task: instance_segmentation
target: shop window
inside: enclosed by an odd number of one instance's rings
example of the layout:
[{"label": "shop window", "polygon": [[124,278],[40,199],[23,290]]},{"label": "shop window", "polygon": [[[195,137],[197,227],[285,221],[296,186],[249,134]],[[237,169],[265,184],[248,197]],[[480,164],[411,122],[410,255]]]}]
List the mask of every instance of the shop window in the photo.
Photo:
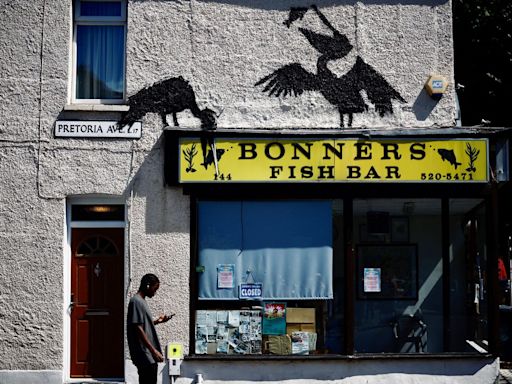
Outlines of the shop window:
[{"label": "shop window", "polygon": [[126,0],[95,1],[76,0],[74,4],[74,66],[73,101],[78,102],[120,103],[124,100],[125,78],[125,44],[126,22]]},{"label": "shop window", "polygon": [[[204,269],[199,278],[199,299],[228,300],[238,300],[239,296],[238,288],[242,283],[254,281],[263,284],[262,299],[273,300],[332,299],[332,241],[331,202],[273,202],[237,201],[235,202],[200,202],[199,207],[199,266]],[[225,275],[231,279],[222,286],[220,280],[223,267],[227,271]]]},{"label": "shop window", "polygon": [[342,278],[339,265],[334,267],[333,255],[340,258],[339,263],[343,262],[341,256],[333,251],[333,243],[340,243],[341,224],[333,227],[333,201],[199,201],[198,206],[198,260],[195,268],[198,276],[198,309],[195,318],[196,339],[195,354],[307,354],[325,352],[328,344],[338,349],[342,344],[340,338],[342,326],[340,316],[329,316],[340,303],[334,297],[334,291],[339,289]]},{"label": "shop window", "polygon": [[355,348],[357,353],[434,353],[443,351],[443,280],[441,199],[361,199],[354,201],[354,235],[356,266],[355,312]]},{"label": "shop window", "polygon": [[[486,221],[485,205],[481,199],[450,199],[444,209],[440,199],[354,199],[354,236],[356,264],[355,313],[355,349],[357,353],[441,353],[445,352],[486,353],[488,349],[488,323]],[[447,237],[448,251],[443,251],[443,236]],[[444,285],[447,273],[449,286]],[[442,268],[449,264],[448,272]],[[443,215],[449,219],[443,223]]]},{"label": "shop window", "polygon": [[486,219],[486,212],[483,200],[477,199],[450,199],[450,258],[451,262],[450,279],[450,306],[451,310],[450,317],[450,350],[457,352],[488,352],[488,301],[487,292],[489,283],[487,274]]},{"label": "shop window", "polygon": [[[488,278],[486,211],[482,199],[397,198],[393,199],[355,199],[351,202],[320,200],[200,201],[197,205],[197,254],[194,270],[197,286],[194,350],[196,354],[267,354],[284,355],[305,354],[444,353],[449,352],[488,353]],[[344,203],[351,207],[352,217],[344,215]]]}]

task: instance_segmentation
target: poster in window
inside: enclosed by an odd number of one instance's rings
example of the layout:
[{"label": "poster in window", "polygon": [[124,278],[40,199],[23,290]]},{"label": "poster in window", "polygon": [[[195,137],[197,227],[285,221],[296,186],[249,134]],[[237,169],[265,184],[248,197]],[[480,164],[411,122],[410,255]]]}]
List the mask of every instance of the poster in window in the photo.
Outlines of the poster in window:
[{"label": "poster in window", "polygon": [[282,335],[286,334],[286,303],[265,303],[264,306],[263,321],[262,326],[263,334],[268,335]]},{"label": "poster in window", "polygon": [[364,292],[381,292],[381,268],[364,268]]},{"label": "poster in window", "polygon": [[206,354],[207,352],[207,338],[208,334],[207,327],[204,325],[198,324],[196,327],[196,335],[195,352],[198,354]]},{"label": "poster in window", "polygon": [[[386,244],[381,244],[377,245],[360,245],[357,249],[358,291],[358,299],[383,299],[406,300],[413,300],[417,299],[418,293],[417,247],[415,244],[400,245]],[[380,290],[376,285],[377,281],[376,277],[375,270],[379,270],[380,278]]]},{"label": "poster in window", "polygon": [[217,266],[217,289],[229,289],[234,287],[234,264],[221,264]]},{"label": "poster in window", "polygon": [[305,332],[294,332],[291,334],[292,348],[292,354],[307,355],[309,354],[309,334],[311,333]]}]

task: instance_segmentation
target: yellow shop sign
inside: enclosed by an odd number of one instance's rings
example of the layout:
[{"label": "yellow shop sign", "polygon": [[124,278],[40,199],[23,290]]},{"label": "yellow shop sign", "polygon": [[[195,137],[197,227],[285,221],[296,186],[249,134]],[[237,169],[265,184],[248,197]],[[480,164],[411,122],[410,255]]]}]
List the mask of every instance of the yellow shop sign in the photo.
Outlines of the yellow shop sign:
[{"label": "yellow shop sign", "polygon": [[179,182],[184,183],[211,182],[442,182],[447,183],[488,182],[488,141],[484,139],[464,139],[442,140],[425,139],[411,140],[382,140],[283,138],[236,138],[224,138],[206,139],[183,137],[179,143]]}]

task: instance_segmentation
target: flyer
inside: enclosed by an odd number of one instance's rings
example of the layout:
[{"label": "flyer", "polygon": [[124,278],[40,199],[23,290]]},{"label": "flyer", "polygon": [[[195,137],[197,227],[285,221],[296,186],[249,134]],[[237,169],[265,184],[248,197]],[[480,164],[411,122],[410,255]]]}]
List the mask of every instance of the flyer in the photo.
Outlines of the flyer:
[{"label": "flyer", "polygon": [[227,324],[228,322],[228,311],[217,311],[217,323],[223,324]]},{"label": "flyer", "polygon": [[204,325],[199,325],[199,323],[196,327],[196,338],[195,349],[197,354],[206,354],[207,352],[207,340],[208,334],[207,327]]},{"label": "flyer", "polygon": [[240,311],[234,310],[230,311],[229,310],[228,319],[228,325],[231,327],[239,327],[240,323]]},{"label": "flyer", "polygon": [[217,267],[217,289],[225,289],[234,288],[234,264],[219,264]]},{"label": "flyer", "polygon": [[216,350],[217,353],[228,353],[229,346],[228,341],[229,333],[227,328],[223,325],[219,325],[216,336],[217,349]]},{"label": "flyer", "polygon": [[293,332],[291,336],[292,344],[292,354],[296,354],[305,355],[309,354],[309,333],[307,332]]},{"label": "flyer", "polygon": [[264,303],[264,309],[262,327],[263,334],[270,335],[281,335],[286,334],[286,303]]},{"label": "flyer", "polygon": [[217,311],[204,311],[206,312],[205,317],[205,321],[204,325],[211,327],[216,327],[217,325]]},{"label": "flyer", "polygon": [[253,312],[250,319],[250,330],[251,340],[261,340],[262,327],[261,326],[261,312],[259,311],[253,311]]},{"label": "flyer", "polygon": [[381,292],[381,268],[364,268],[364,292]]}]

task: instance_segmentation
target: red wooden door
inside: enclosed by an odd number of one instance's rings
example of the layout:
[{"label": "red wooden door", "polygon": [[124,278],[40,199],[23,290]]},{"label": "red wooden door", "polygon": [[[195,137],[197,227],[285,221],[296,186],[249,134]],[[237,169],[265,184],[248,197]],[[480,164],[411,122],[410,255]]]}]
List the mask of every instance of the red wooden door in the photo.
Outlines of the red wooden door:
[{"label": "red wooden door", "polygon": [[70,377],[119,378],[124,377],[124,348],[123,339],[124,335],[123,266],[124,230],[120,228],[103,229],[96,228],[92,229],[73,229],[71,247],[72,254],[71,273],[71,360]]}]

